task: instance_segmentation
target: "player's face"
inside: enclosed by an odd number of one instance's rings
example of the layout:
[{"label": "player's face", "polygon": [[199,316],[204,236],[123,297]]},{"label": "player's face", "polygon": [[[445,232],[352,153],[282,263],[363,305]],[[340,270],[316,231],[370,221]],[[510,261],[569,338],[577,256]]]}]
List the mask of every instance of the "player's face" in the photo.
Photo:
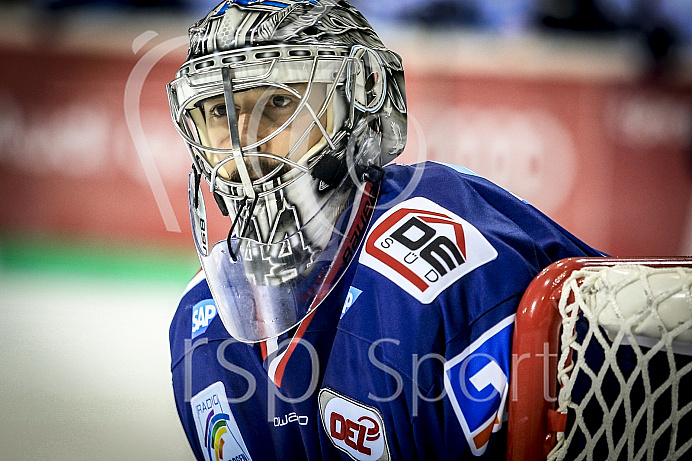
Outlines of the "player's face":
[{"label": "player's face", "polygon": [[[317,123],[318,119],[321,125],[326,128],[326,115],[316,118],[324,103],[326,88],[325,84],[313,84],[306,103],[299,111],[299,105],[307,89],[307,84],[291,85],[291,90],[269,86],[258,87],[234,93],[235,110],[237,117],[239,138],[241,147],[248,148],[244,153],[267,153],[297,161],[324,138]],[[211,148],[232,149],[226,102],[223,95],[204,100],[202,104],[207,130],[208,142]],[[251,179],[255,180],[269,173],[281,163],[277,160],[260,156],[248,156],[246,160]],[[219,172],[222,176],[235,181],[239,179],[234,161],[229,161],[220,168]],[[207,153],[207,157],[213,167],[228,155]],[[274,133],[286,123],[290,123],[282,130]]]}]

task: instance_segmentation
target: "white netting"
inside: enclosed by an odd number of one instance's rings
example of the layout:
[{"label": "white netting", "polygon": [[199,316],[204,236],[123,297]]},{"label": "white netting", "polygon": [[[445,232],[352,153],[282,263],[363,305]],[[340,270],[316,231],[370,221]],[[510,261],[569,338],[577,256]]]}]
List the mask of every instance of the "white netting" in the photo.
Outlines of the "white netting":
[{"label": "white netting", "polygon": [[630,265],[604,268],[587,268],[573,273],[564,284],[559,307],[563,320],[560,357],[558,363],[558,411],[567,415],[567,431],[558,434],[558,443],[547,459],[654,461],[692,458],[692,372],[692,269],[678,268],[651,268],[643,266]]}]

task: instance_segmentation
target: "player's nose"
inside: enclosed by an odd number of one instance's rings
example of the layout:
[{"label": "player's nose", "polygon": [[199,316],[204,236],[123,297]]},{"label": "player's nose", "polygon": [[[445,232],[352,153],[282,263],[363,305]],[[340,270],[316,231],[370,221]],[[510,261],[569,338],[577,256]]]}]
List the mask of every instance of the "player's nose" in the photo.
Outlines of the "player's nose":
[{"label": "player's nose", "polygon": [[266,127],[263,127],[260,121],[250,112],[241,112],[238,113],[238,130],[241,147],[246,148],[249,146],[255,146],[248,151],[260,152],[264,151],[267,146],[266,142],[260,145],[256,145],[266,134]]},{"label": "player's nose", "polygon": [[240,142],[242,147],[246,147],[258,141],[257,124],[253,122],[253,118],[251,113],[240,111],[238,114],[238,127]]}]

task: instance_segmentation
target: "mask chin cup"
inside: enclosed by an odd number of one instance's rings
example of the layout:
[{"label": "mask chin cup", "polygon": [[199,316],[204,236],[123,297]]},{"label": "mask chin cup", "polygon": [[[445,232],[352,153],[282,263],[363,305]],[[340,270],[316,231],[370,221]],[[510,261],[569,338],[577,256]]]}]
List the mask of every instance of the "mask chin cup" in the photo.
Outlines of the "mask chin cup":
[{"label": "mask chin cup", "polygon": [[[261,243],[249,238],[239,238],[232,235],[210,246],[207,231],[207,219],[202,193],[195,194],[195,175],[191,173],[189,196],[190,212],[193,234],[200,261],[220,317],[229,334],[239,341],[253,343],[279,336],[295,327],[316,308],[338,282],[348,266],[347,251],[350,256],[355,251],[350,231],[355,223],[367,218],[356,219],[363,211],[367,192],[352,186],[347,177],[333,189],[317,213],[296,231],[273,243]],[[303,198],[307,192],[305,185],[297,185],[295,192]],[[320,195],[318,181],[313,179],[310,183],[315,189],[315,196]]]},{"label": "mask chin cup", "polygon": [[289,330],[308,314],[309,303],[299,303],[300,291],[307,281],[302,277],[295,278],[285,283],[259,285],[248,269],[253,263],[244,258],[243,253],[251,252],[241,242],[231,238],[232,243],[239,250],[235,260],[231,256],[227,241],[218,242],[212,249],[210,255],[202,259],[202,265],[221,319],[226,329],[232,336],[240,341],[252,343],[275,337]]}]

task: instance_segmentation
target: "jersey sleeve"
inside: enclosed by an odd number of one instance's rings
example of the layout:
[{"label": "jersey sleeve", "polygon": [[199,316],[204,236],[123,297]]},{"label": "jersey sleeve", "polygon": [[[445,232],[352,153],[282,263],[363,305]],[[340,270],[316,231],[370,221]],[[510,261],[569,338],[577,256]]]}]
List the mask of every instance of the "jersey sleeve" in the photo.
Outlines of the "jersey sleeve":
[{"label": "jersey sleeve", "polygon": [[201,271],[192,280],[185,289],[180,300],[169,330],[169,340],[171,356],[171,363],[172,383],[177,413],[191,448],[197,460],[206,460],[200,450],[193,421],[189,414],[189,403],[186,402],[185,393],[185,358],[191,346],[193,324],[192,320],[194,311],[199,308],[198,304],[203,299],[210,299],[211,295],[206,287],[204,275]]}]

